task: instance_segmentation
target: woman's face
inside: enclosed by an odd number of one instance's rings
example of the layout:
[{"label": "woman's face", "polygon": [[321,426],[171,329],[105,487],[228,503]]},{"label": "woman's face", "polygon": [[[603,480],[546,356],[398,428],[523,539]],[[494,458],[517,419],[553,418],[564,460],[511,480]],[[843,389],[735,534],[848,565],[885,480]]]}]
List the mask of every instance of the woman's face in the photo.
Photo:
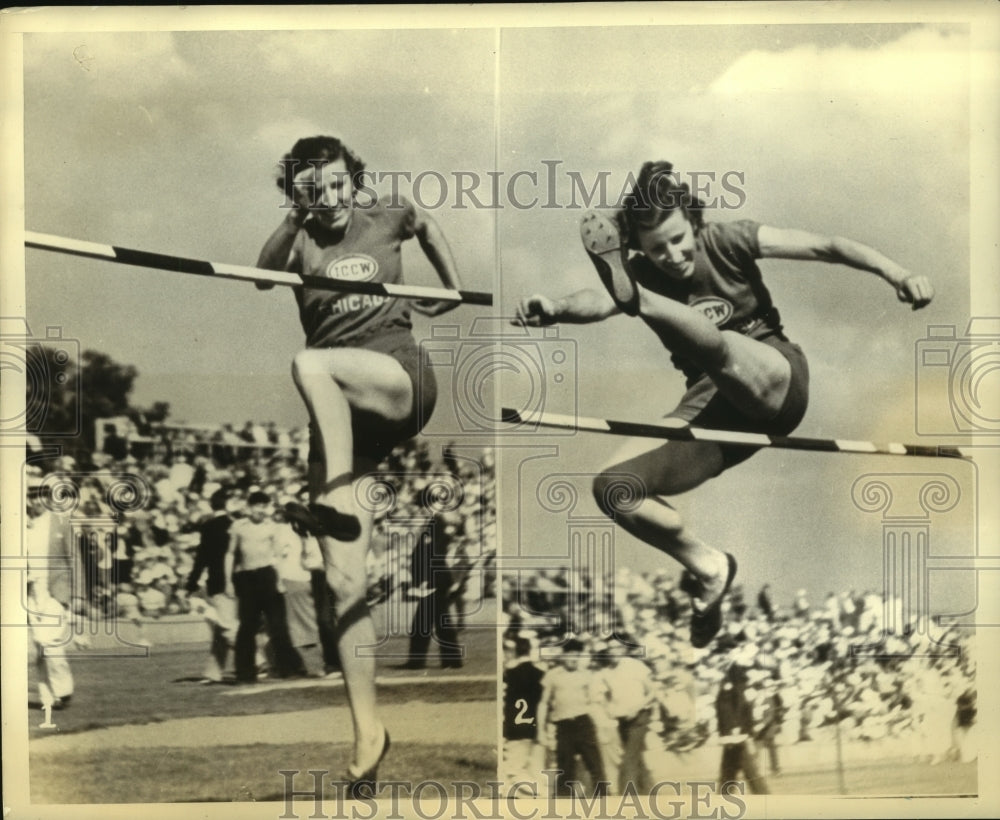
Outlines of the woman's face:
[{"label": "woman's face", "polygon": [[307,208],[316,220],[329,230],[342,230],[346,228],[350,218],[353,199],[353,185],[344,159],[341,158],[318,167],[311,166],[299,172],[294,178],[295,202],[301,207]]},{"label": "woman's face", "polygon": [[674,280],[683,280],[689,278],[694,272],[695,235],[693,226],[683,209],[676,209],[662,222],[654,227],[640,228],[637,234],[641,250],[654,265]]}]

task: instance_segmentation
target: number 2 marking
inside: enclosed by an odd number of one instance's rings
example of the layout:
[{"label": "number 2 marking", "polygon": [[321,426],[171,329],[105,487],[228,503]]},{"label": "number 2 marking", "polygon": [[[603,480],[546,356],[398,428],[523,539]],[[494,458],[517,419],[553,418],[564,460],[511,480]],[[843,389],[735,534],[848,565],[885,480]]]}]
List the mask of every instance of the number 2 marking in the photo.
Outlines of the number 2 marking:
[{"label": "number 2 marking", "polygon": [[534,725],[535,721],[534,717],[525,717],[528,707],[528,702],[523,698],[515,700],[515,705],[519,710],[514,720],[515,725]]}]

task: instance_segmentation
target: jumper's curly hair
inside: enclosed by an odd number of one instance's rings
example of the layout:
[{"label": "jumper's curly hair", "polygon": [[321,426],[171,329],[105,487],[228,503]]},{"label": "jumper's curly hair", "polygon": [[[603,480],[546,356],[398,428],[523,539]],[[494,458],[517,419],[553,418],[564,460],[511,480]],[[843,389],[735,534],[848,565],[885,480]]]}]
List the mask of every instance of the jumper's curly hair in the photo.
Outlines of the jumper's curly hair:
[{"label": "jumper's curly hair", "polygon": [[632,248],[638,248],[638,230],[655,228],[677,210],[683,210],[697,234],[703,224],[704,203],[692,194],[687,183],[682,183],[669,161],[646,161],[642,166],[635,183],[623,200],[623,207],[621,213],[622,227]]},{"label": "jumper's curly hair", "polygon": [[330,136],[316,136],[298,140],[290,151],[279,161],[276,176],[276,184],[290,200],[293,196],[294,178],[296,174],[311,164],[317,167],[340,159],[344,160],[355,191],[362,187],[362,175],[365,169],[365,164],[360,156],[338,138]]}]

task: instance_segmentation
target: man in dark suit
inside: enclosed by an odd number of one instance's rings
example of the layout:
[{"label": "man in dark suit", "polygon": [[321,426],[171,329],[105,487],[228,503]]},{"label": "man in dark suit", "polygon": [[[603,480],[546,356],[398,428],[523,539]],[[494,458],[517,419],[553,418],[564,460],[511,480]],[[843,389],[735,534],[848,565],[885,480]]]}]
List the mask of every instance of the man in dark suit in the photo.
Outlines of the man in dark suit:
[{"label": "man in dark suit", "polygon": [[199,587],[202,575],[207,571],[205,594],[213,609],[208,619],[212,634],[209,657],[206,663],[204,677],[206,682],[221,682],[229,653],[234,644],[237,625],[236,604],[230,577],[232,557],[229,553],[231,519],[226,510],[229,495],[225,489],[219,489],[210,497],[211,515],[198,525],[200,537],[192,569],[185,586],[189,594],[195,592]]},{"label": "man in dark suit", "polygon": [[455,530],[454,525],[448,523],[441,514],[432,520],[429,532],[422,534],[411,556],[411,581],[410,594],[419,596],[411,627],[408,661],[402,666],[408,669],[422,669],[426,667],[428,651],[432,635],[438,641],[442,668],[462,668],[463,648],[459,645],[457,629],[449,620],[453,574],[447,563],[447,558]]},{"label": "man in dark suit", "polygon": [[505,777],[512,783],[522,779],[537,783],[544,764],[545,750],[539,742],[537,717],[539,704],[543,693],[542,681],[545,673],[531,658],[532,650],[531,642],[523,637],[517,637],[514,642],[514,657],[503,673],[503,724]]},{"label": "man in dark suit", "polygon": [[732,663],[726,673],[716,699],[716,711],[719,735],[723,748],[719,784],[735,781],[740,771],[745,775],[748,788],[755,794],[769,794],[767,786],[757,767],[753,739],[754,720],[752,708],[746,696],[747,671],[741,664]]}]

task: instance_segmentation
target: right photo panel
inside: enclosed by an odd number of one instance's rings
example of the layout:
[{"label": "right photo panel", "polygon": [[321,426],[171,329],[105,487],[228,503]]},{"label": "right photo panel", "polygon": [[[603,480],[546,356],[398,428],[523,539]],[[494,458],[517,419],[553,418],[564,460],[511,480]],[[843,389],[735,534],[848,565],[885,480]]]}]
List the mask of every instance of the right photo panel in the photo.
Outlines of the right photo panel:
[{"label": "right photo panel", "polygon": [[998,430],[976,393],[989,370],[982,357],[1000,322],[972,311],[970,26],[923,24],[725,25],[504,29],[499,40],[498,169],[505,205],[499,219],[499,303],[506,322],[498,391],[503,693],[502,779],[509,792],[536,798],[607,799],[609,816],[638,794],[680,803],[684,816],[706,804],[738,817],[758,795],[977,796],[977,582],[981,504],[976,446]]}]

